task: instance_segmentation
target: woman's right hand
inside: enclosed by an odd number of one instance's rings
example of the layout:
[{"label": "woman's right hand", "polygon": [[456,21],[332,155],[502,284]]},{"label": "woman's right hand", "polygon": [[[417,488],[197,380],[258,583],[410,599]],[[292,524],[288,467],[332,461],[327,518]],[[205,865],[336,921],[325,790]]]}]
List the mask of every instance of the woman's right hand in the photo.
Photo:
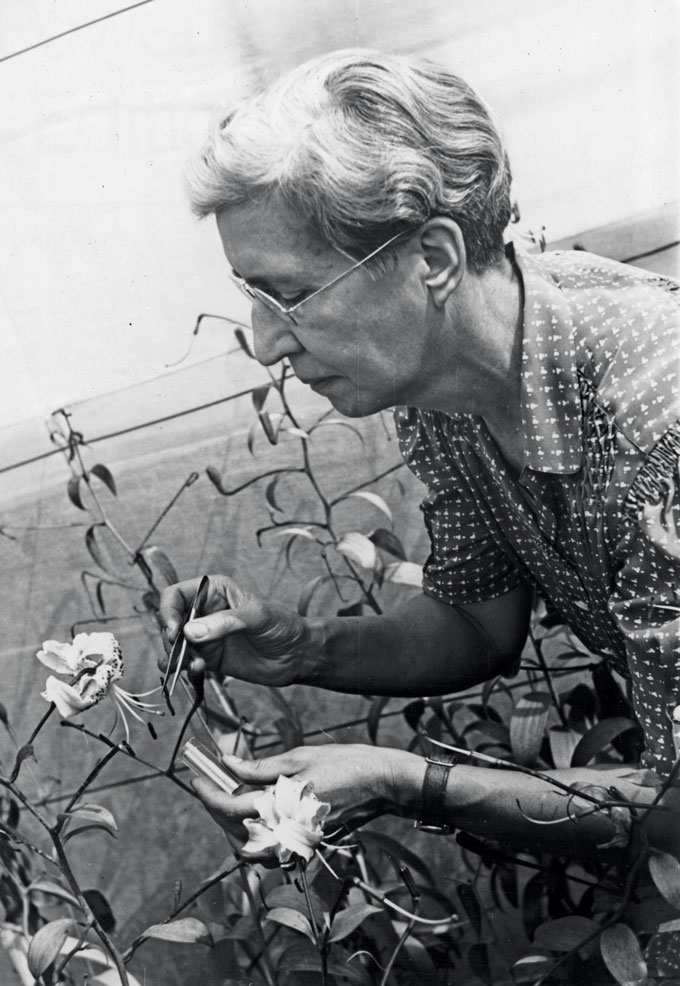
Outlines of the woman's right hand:
[{"label": "woman's right hand", "polygon": [[[309,623],[292,609],[262,599],[242,589],[227,575],[210,575],[202,614],[184,626],[184,635],[190,648],[204,659],[209,670],[253,683],[277,686],[289,685],[296,681],[304,659],[309,653],[312,644]],[[174,584],[161,592],[160,617],[165,647],[168,654],[194,599],[200,578]],[[167,662],[160,662],[162,671]]]}]

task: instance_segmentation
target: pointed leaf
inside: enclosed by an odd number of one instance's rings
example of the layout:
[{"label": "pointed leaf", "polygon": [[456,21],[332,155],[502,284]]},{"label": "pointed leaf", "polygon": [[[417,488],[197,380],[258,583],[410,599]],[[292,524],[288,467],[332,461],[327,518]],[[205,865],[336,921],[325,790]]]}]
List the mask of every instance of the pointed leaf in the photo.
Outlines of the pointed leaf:
[{"label": "pointed leaf", "polygon": [[244,331],[240,328],[236,328],[234,331],[234,335],[241,349],[249,358],[254,360],[255,357],[249,345]]},{"label": "pointed leaf", "polygon": [[31,882],[27,889],[29,893],[35,892],[47,894],[58,898],[67,902],[74,907],[81,911],[81,906],[77,898],[65,888],[53,881],[45,880],[36,880]]},{"label": "pointed leaf", "polygon": [[261,411],[259,414],[259,420],[268,440],[271,445],[276,445],[278,439],[277,432],[274,426],[271,415],[265,411]]},{"label": "pointed leaf", "polygon": [[214,940],[206,925],[198,919],[189,917],[177,919],[166,923],[152,925],[143,932],[144,937],[184,943],[191,943],[204,944],[214,948]]},{"label": "pointed leaf", "polygon": [[579,767],[587,765],[594,756],[608,747],[612,740],[631,729],[637,729],[636,723],[625,717],[619,716],[602,720],[588,730],[579,742],[572,757],[571,767]]},{"label": "pointed leaf", "polygon": [[348,495],[350,496],[364,499],[384,513],[391,522],[393,521],[392,513],[388,505],[384,499],[378,495],[370,491],[357,491]]},{"label": "pointed leaf", "polygon": [[251,393],[252,402],[255,409],[258,413],[263,409],[266,399],[271,388],[271,384],[268,384],[255,388]]},{"label": "pointed leaf", "polygon": [[98,525],[93,525],[86,531],[85,538],[86,547],[90,555],[97,565],[104,571],[109,572],[108,568],[103,555],[95,537],[95,530]]},{"label": "pointed leaf", "polygon": [[37,759],[35,755],[33,744],[26,744],[18,750],[10,779],[13,783],[18,776],[21,766],[26,759],[31,758],[37,762]]},{"label": "pointed leaf", "polygon": [[302,537],[312,541],[316,541],[316,539],[310,528],[291,526],[287,526],[273,532],[271,536],[274,537],[288,535]]},{"label": "pointed leaf", "polygon": [[81,498],[80,490],[81,476],[73,476],[68,480],[67,490],[68,496],[71,502],[80,510],[86,510]]},{"label": "pointed leaf", "polygon": [[375,745],[377,742],[377,734],[380,722],[382,711],[390,699],[390,696],[378,696],[373,698],[371,704],[367,718],[367,730],[372,743]]},{"label": "pointed leaf", "polygon": [[336,914],[331,927],[331,933],[328,940],[332,942],[340,941],[348,936],[362,924],[364,920],[373,914],[380,913],[382,909],[376,906],[367,904],[359,904],[350,906]]},{"label": "pointed leaf", "polygon": [[114,933],[116,926],[116,921],[111,907],[104,894],[96,888],[83,890],[83,895],[102,930],[107,934]]},{"label": "pointed leaf", "polygon": [[95,592],[96,598],[102,614],[106,616],[106,610],[103,593],[103,589],[104,583],[100,580],[96,583]]},{"label": "pointed leaf", "polygon": [[397,584],[409,585],[420,588],[422,586],[423,574],[423,567],[412,562],[404,561],[388,565],[385,570],[385,581],[391,582]]},{"label": "pointed leaf", "polygon": [[274,907],[266,915],[266,919],[286,926],[307,936],[312,942],[316,939],[308,917],[302,914],[298,911],[288,907]]},{"label": "pointed leaf", "polygon": [[179,578],[176,569],[166,554],[158,547],[154,545],[150,545],[141,552],[144,559],[152,570],[160,573],[168,586],[178,582]]},{"label": "pointed leaf", "polygon": [[671,854],[663,852],[656,852],[649,857],[649,870],[656,887],[667,902],[680,911],[680,862]]},{"label": "pointed leaf", "polygon": [[563,726],[553,726],[549,728],[548,735],[551,753],[555,768],[567,768],[571,766],[572,758],[575,749],[582,735],[567,727]]},{"label": "pointed leaf", "polygon": [[275,491],[281,474],[274,476],[268,484],[265,490],[265,499],[271,508],[276,511],[280,511],[281,509],[275,497]]},{"label": "pointed leaf", "polygon": [[482,922],[482,912],[474,887],[466,884],[459,884],[456,889],[463,908],[478,938],[481,934]]},{"label": "pointed leaf", "polygon": [[537,928],[534,937],[534,942],[537,946],[554,951],[565,952],[580,948],[582,944],[590,935],[599,930],[599,925],[593,920],[577,915],[572,915],[544,923]]},{"label": "pointed leaf", "polygon": [[375,546],[368,537],[358,532],[350,532],[343,535],[335,545],[337,551],[351,561],[366,569],[375,570],[378,561],[378,557]]},{"label": "pointed leaf", "polygon": [[[272,908],[280,907],[293,909],[308,917],[309,911],[305,894],[293,884],[282,884],[267,892],[266,897],[267,907]],[[311,903],[315,914],[321,915],[328,908],[312,887],[308,887]]]},{"label": "pointed leaf", "polygon": [[298,602],[298,613],[302,616],[306,616],[312,598],[316,590],[322,585],[332,581],[332,575],[324,574],[326,575],[318,576],[308,582],[301,592]]},{"label": "pointed leaf", "polygon": [[370,536],[370,540],[379,548],[391,554],[402,561],[406,561],[406,555],[405,550],[400,540],[393,532],[383,528],[377,528]]},{"label": "pointed leaf", "polygon": [[27,958],[29,970],[37,980],[50,967],[60,953],[63,945],[69,934],[76,926],[76,922],[70,918],[61,918],[46,924],[38,930],[29,943]]},{"label": "pointed leaf", "polygon": [[297,427],[291,426],[283,429],[286,433],[292,435],[299,438],[303,440],[309,440],[310,436],[306,431]]},{"label": "pointed leaf", "polygon": [[619,923],[604,930],[600,938],[600,950],[605,963],[610,973],[621,986],[643,986],[647,979],[647,969],[637,937],[629,926]]},{"label": "pointed leaf", "polygon": [[114,478],[109,469],[105,466],[101,464],[95,464],[90,470],[90,474],[95,476],[105,484],[114,497],[117,492]]},{"label": "pointed leaf", "polygon": [[[301,942],[289,947],[281,956],[277,966],[277,971],[284,975],[291,972],[321,972],[321,959],[319,954],[311,943]],[[327,972],[342,979],[358,983],[366,983],[366,978],[362,971],[346,961],[330,956],[327,963]],[[333,953],[338,954],[337,948]],[[292,982],[288,978],[285,982]]]},{"label": "pointed leaf", "polygon": [[551,700],[549,693],[537,692],[532,692],[521,697],[516,704],[510,717],[510,739],[512,751],[518,763],[525,766],[533,764],[537,759],[545,731]]},{"label": "pointed leaf", "polygon": [[108,832],[112,837],[117,838],[118,828],[114,817],[108,809],[92,803],[83,803],[65,813],[59,813],[56,818],[63,823],[62,836],[64,842],[79,832],[93,828],[102,829]]},{"label": "pointed leaf", "polygon": [[488,986],[494,986],[493,978],[490,965],[488,946],[483,942],[479,942],[474,944],[468,949],[467,956],[468,963],[475,974]]}]

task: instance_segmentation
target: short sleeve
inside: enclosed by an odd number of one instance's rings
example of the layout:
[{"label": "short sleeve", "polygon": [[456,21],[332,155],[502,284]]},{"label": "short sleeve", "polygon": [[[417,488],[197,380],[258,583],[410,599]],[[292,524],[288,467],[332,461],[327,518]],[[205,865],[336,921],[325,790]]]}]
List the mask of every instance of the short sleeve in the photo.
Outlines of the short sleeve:
[{"label": "short sleeve", "polygon": [[677,757],[673,742],[670,716],[674,707],[680,704],[680,424],[675,424],[663,437],[648,455],[626,498],[626,510],[630,521],[628,532],[619,548],[620,566],[609,603],[610,611],[624,636],[636,713],[645,734],[644,764],[667,774]]},{"label": "short sleeve", "polygon": [[[421,505],[430,540],[431,551],[424,568],[423,591],[440,601],[448,603],[475,603],[498,597],[513,588],[521,580],[513,560],[501,549],[489,530],[492,520],[488,505],[489,490],[475,490],[475,455],[465,455],[470,438],[466,433],[465,422],[433,412],[401,408],[394,414],[401,452],[408,467],[429,489]],[[483,471],[479,468],[477,478],[480,484],[486,483]]]}]

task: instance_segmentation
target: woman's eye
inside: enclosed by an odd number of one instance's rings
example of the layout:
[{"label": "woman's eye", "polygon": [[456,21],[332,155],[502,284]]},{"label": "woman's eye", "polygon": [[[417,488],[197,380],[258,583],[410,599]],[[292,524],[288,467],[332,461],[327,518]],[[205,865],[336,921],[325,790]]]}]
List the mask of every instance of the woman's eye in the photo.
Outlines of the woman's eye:
[{"label": "woman's eye", "polygon": [[294,294],[280,294],[279,297],[286,306],[292,306],[302,301],[307,296],[308,292],[304,291],[301,291]]}]

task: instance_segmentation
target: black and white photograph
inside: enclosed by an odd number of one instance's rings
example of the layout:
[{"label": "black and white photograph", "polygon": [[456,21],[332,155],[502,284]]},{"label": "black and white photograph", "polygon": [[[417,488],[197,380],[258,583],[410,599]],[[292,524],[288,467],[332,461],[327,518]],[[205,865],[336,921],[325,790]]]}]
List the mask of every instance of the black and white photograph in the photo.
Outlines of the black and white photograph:
[{"label": "black and white photograph", "polygon": [[0,566],[0,986],[678,986],[680,982],[680,0],[136,0],[4,0],[0,6]]}]

